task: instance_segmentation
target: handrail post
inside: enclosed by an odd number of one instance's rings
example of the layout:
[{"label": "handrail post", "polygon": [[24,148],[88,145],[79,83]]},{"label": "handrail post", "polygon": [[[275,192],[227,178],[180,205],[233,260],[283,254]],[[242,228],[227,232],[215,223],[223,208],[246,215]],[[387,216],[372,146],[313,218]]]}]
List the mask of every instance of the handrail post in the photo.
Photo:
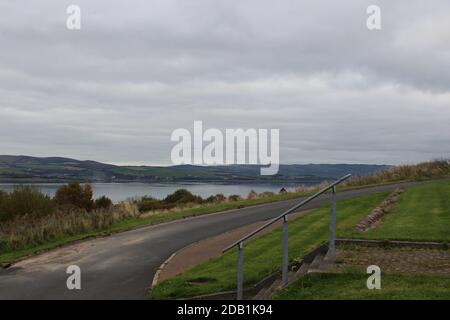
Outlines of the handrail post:
[{"label": "handrail post", "polygon": [[287,286],[288,282],[288,217],[286,214],[283,218],[283,248],[282,269],[282,280],[283,286]]},{"label": "handrail post", "polygon": [[243,242],[241,241],[238,246],[238,251],[237,270],[237,300],[242,300],[243,298]]},{"label": "handrail post", "polygon": [[330,212],[330,224],[329,228],[330,233],[329,244],[329,249],[327,254],[327,258],[332,261],[335,259],[336,254],[335,249],[336,227],[336,186],[333,186],[332,189],[331,209]]}]

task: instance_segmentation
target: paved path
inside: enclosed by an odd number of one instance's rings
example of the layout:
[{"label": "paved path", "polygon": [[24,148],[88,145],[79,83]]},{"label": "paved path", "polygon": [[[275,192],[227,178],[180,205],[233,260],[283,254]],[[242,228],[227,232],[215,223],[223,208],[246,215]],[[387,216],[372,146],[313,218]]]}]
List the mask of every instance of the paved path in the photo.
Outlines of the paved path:
[{"label": "paved path", "polygon": [[[94,239],[57,249],[19,262],[7,269],[0,269],[0,299],[144,299],[148,288],[157,269],[172,253],[194,242],[226,232],[245,225],[273,218],[299,201],[297,199],[262,205],[175,221],[116,234],[105,238]],[[79,265],[82,271],[82,290],[68,290],[66,286],[66,268],[70,265]],[[338,192],[338,200],[347,199],[366,194],[391,190],[400,185],[394,184],[349,191]],[[329,195],[323,195],[304,207],[303,210],[314,208],[329,202]],[[416,183],[403,183],[405,187]]]}]

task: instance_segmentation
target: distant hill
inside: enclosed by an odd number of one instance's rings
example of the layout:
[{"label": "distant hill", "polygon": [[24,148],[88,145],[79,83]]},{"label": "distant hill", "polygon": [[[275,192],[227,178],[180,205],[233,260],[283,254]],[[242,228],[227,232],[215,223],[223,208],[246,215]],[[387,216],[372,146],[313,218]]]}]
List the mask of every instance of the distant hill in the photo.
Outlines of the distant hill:
[{"label": "distant hill", "polygon": [[272,182],[276,181],[301,183],[316,182],[336,178],[348,173],[359,175],[366,175],[389,167],[382,165],[349,164],[324,164],[280,165],[279,173],[274,176],[261,176],[258,165],[205,166],[186,165],[165,167],[155,166],[119,166],[92,161],[82,161],[73,159],[57,157],[42,158],[25,156],[16,156],[0,155],[0,182],[65,182],[69,181],[92,182],[221,182],[225,183],[254,182]]}]

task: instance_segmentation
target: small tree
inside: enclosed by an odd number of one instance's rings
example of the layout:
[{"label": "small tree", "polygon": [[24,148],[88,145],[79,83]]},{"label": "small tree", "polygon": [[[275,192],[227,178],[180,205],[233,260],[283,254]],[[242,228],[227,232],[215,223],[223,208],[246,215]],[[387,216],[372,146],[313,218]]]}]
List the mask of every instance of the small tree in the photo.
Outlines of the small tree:
[{"label": "small tree", "polygon": [[177,204],[196,203],[201,203],[204,201],[201,197],[193,195],[192,193],[185,189],[180,189],[167,196],[166,197],[163,201],[167,204]]},{"label": "small tree", "polygon": [[93,194],[92,188],[90,184],[86,184],[82,187],[78,182],[74,182],[66,185],[61,186],[56,192],[54,200],[60,205],[71,205],[90,211],[94,208],[94,202],[92,198]]}]

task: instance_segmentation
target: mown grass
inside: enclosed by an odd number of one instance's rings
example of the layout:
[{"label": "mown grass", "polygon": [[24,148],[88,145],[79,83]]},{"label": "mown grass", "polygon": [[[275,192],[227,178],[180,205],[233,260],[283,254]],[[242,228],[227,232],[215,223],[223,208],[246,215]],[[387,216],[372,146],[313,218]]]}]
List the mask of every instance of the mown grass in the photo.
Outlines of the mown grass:
[{"label": "mown grass", "polygon": [[450,180],[432,182],[416,186],[407,190],[400,198],[398,203],[394,206],[391,212],[384,217],[383,223],[376,228],[362,233],[350,232],[346,236],[370,239],[409,240],[424,241],[429,241],[450,242]]},{"label": "mown grass", "polygon": [[309,274],[279,293],[275,294],[273,298],[277,300],[326,300],[330,299],[343,300],[341,299],[351,300],[355,299],[362,300],[369,300],[373,299],[382,300],[403,300],[450,299],[450,277],[441,276],[402,274],[393,274],[383,273],[381,279],[381,289],[377,289],[369,290],[366,285],[368,275],[361,272],[350,272],[352,273],[334,274]]},{"label": "mown grass", "polygon": [[[439,181],[416,186],[406,191],[399,202],[389,214],[385,216],[384,223],[377,228],[370,231],[361,233],[354,231],[354,226],[388,195],[387,192],[364,196],[345,201],[338,202],[337,236],[343,238],[359,238],[392,240],[396,239],[407,240],[415,240],[448,241],[450,237],[450,212],[449,201],[450,181]],[[154,299],[173,299],[235,289],[236,267],[236,253],[232,252],[195,267],[172,279],[160,283],[151,290],[149,296]],[[280,268],[281,262],[281,230],[278,229],[245,244],[244,282],[246,287],[253,284]],[[289,259],[300,257],[327,239],[328,233],[328,221],[329,207],[325,206],[289,222]]]},{"label": "mown grass", "polygon": [[[150,297],[154,299],[173,299],[235,289],[236,267],[236,252],[232,251],[217,258],[212,259],[208,262],[198,266],[172,279],[160,283],[151,290]],[[244,257],[244,281],[245,287],[253,284],[279,269],[281,261],[281,230],[277,229],[245,244]],[[329,224],[329,206],[325,206],[289,222],[289,255],[290,259],[302,256],[327,239]],[[346,230],[350,229],[375,206],[386,197],[388,193],[379,193],[348,200],[338,202],[338,214],[337,235],[342,234]]]}]

